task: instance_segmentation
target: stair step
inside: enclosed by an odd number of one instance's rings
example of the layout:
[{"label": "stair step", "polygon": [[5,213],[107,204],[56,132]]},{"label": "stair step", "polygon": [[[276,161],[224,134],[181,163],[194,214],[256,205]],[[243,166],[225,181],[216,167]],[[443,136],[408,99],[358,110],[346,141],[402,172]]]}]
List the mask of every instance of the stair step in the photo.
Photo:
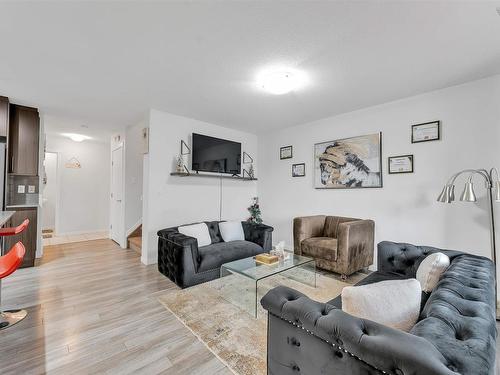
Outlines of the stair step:
[{"label": "stair step", "polygon": [[141,254],[142,248],[142,238],[140,237],[131,237],[129,238],[128,239],[128,247],[133,250],[140,254]]}]

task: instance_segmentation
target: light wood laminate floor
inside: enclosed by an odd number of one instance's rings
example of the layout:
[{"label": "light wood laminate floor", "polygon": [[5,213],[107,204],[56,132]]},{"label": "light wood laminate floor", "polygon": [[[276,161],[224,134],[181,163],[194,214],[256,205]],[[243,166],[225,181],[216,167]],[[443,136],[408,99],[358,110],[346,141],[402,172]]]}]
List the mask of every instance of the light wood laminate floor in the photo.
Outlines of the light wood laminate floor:
[{"label": "light wood laminate floor", "polygon": [[123,250],[110,240],[96,240],[44,247],[45,254],[40,264],[34,268],[22,269],[2,281],[2,309],[25,308],[29,313],[28,317],[17,325],[0,332],[0,374],[13,374],[183,374],[226,375],[231,373],[200,341],[156,300],[155,292],[177,287],[158,272],[156,266],[142,266],[138,254],[131,250]]}]

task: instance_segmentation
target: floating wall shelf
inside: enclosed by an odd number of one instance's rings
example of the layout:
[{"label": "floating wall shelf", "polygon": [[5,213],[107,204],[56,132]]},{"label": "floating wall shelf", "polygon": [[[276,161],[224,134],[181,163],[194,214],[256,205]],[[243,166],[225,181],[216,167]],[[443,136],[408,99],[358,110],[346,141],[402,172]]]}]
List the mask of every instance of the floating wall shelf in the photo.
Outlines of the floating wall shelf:
[{"label": "floating wall shelf", "polygon": [[188,177],[219,178],[237,180],[251,181],[255,181],[258,179],[256,178],[251,178],[239,176],[225,175],[215,175],[207,174],[187,173],[183,173],[174,172],[170,173],[171,176],[184,177]]}]

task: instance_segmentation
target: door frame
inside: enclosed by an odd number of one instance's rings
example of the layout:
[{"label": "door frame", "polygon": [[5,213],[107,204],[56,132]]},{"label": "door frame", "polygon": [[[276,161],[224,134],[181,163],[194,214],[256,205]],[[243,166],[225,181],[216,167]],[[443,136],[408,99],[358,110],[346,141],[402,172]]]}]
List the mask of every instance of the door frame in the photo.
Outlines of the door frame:
[{"label": "door frame", "polygon": [[[112,148],[111,152],[110,165],[110,176],[111,180],[109,197],[110,201],[110,228],[109,237],[113,240],[112,236],[112,232],[111,225],[119,225],[121,229],[120,230],[121,235],[118,242],[121,248],[126,249],[127,247],[127,241],[125,227],[125,196],[124,198],[125,190],[125,146],[124,142],[119,142],[116,146]],[[119,218],[117,218],[118,223],[113,223],[113,200],[112,195],[114,186],[113,185],[113,153],[121,148],[122,150],[121,154],[122,162],[122,182],[120,187],[121,191],[122,199],[121,210],[120,208]]]}]

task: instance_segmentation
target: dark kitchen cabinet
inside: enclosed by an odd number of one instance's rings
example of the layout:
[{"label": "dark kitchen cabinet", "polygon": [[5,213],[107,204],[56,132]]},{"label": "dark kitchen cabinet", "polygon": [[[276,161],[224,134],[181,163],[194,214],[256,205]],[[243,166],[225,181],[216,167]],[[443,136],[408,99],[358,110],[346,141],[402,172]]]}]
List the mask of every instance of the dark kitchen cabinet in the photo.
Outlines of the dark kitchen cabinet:
[{"label": "dark kitchen cabinet", "polygon": [[4,248],[6,253],[16,242],[20,241],[24,244],[26,251],[21,267],[33,267],[35,262],[36,257],[37,235],[37,208],[15,208],[16,211],[6,226],[13,227],[20,225],[26,218],[31,221],[25,231],[17,235],[5,237]]},{"label": "dark kitchen cabinet", "polygon": [[15,105],[10,105],[9,140],[8,171],[13,174],[34,176],[38,175],[39,147],[39,138],[40,120],[38,110],[33,108]]},{"label": "dark kitchen cabinet", "polygon": [[7,133],[9,124],[9,102],[8,98],[1,96],[0,97],[0,137],[7,137]]}]

